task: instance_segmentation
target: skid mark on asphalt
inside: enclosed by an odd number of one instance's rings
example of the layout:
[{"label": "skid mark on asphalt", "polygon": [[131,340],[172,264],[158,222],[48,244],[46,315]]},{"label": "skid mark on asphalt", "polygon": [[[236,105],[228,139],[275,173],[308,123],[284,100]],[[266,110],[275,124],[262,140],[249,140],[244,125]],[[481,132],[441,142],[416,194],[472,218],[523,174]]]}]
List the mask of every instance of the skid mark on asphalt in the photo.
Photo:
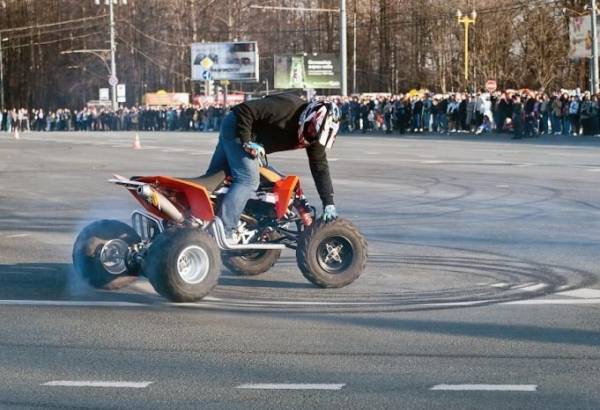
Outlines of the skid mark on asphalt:
[{"label": "skid mark on asphalt", "polygon": [[590,299],[595,298],[600,298],[600,289],[580,288],[581,289],[572,290],[558,293],[555,295],[566,296],[576,298]]},{"label": "skid mark on asphalt", "polygon": [[31,234],[14,234],[10,235],[4,236],[5,239],[11,239],[22,238],[31,236]]}]

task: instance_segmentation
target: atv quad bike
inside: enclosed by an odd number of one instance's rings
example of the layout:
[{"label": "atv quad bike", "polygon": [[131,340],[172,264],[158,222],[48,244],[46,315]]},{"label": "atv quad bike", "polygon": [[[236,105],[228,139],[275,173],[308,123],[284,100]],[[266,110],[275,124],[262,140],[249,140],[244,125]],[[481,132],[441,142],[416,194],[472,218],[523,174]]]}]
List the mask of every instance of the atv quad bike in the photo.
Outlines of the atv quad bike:
[{"label": "atv quad bike", "polygon": [[233,273],[241,275],[257,275],[268,271],[276,262],[285,247],[295,249],[298,267],[306,279],[321,288],[339,288],[354,282],[364,270],[367,258],[367,243],[356,227],[344,218],[327,223],[316,219],[316,210],[306,201],[297,176],[286,176],[269,166],[265,155],[260,157],[260,187],[247,204],[237,229],[240,243],[233,246],[226,241],[223,222],[214,214],[232,181],[223,172],[191,179],[185,179],[162,176],[139,176],[128,179],[117,175],[109,181],[126,188],[145,209],[132,212],[132,226],[113,220],[100,220],[89,225],[78,235],[73,250],[73,261],[76,272],[92,286],[105,289],[117,289],[130,283],[141,275],[146,276],[158,294],[174,302],[195,302],[208,295],[217,284],[221,271],[221,262]]}]

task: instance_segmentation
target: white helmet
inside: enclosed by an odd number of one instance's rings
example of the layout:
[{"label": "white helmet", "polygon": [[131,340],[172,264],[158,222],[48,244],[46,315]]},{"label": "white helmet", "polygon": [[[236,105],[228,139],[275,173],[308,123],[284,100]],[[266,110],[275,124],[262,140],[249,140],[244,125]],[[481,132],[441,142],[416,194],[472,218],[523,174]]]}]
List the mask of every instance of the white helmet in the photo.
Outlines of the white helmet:
[{"label": "white helmet", "polygon": [[332,147],[339,129],[341,117],[341,113],[338,106],[334,102],[327,100],[323,101],[313,100],[300,115],[298,136],[301,146],[307,146],[317,142],[321,145],[328,149]]}]

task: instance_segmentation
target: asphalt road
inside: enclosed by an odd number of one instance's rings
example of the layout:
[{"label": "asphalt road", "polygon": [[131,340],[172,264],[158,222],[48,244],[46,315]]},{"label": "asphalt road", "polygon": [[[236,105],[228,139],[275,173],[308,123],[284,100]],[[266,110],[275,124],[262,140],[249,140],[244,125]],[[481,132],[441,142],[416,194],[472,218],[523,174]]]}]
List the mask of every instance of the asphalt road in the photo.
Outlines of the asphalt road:
[{"label": "asphalt road", "polygon": [[[330,156],[339,213],[356,223],[368,239],[370,257],[366,272],[355,284],[340,290],[319,290],[304,280],[295,264],[294,253],[287,251],[272,271],[255,278],[239,278],[225,271],[213,295],[202,303],[180,306],[165,302],[143,279],[118,292],[102,292],[85,287],[72,273],[69,256],[75,236],[88,222],[102,218],[126,220],[136,204],[125,190],[105,182],[113,174],[195,176],[203,173],[216,142],[216,134],[141,133],[142,150],[132,150],[133,133],[24,133],[19,141],[0,133],[0,408],[312,408],[509,409],[600,409],[600,297],[598,253],[600,238],[600,139],[549,137],[515,143],[502,136],[403,137],[355,136],[340,138]],[[271,155],[271,163],[282,170],[301,176],[309,198],[317,199],[302,151]]]}]

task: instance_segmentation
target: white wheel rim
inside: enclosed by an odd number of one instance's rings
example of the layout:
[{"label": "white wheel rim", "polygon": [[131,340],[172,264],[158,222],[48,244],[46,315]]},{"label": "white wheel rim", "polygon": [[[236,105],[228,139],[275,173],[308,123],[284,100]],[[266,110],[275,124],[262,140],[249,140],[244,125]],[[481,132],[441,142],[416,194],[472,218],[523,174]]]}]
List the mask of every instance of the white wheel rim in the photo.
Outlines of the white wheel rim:
[{"label": "white wheel rim", "polygon": [[119,275],[127,271],[126,259],[129,245],[124,241],[120,239],[115,239],[105,243],[100,252],[100,261],[106,271],[113,275]]},{"label": "white wheel rim", "polygon": [[203,281],[208,274],[210,265],[210,260],[205,250],[198,246],[190,246],[181,251],[177,260],[177,270],[179,275],[183,281],[189,284],[197,284]]}]

